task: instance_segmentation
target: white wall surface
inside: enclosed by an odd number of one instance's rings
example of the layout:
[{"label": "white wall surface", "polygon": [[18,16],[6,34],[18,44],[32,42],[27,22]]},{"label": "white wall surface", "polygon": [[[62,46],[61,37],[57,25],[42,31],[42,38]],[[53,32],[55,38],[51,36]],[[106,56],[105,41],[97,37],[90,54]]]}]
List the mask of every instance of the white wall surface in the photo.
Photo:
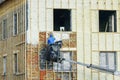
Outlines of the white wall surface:
[{"label": "white wall surface", "polygon": [[[38,44],[39,32],[44,31],[53,31],[53,9],[70,9],[72,10],[71,19],[72,30],[77,32],[77,61],[90,64],[91,63],[98,65],[99,65],[99,52],[102,51],[116,51],[117,53],[117,58],[118,70],[120,70],[120,4],[119,6],[120,0],[28,0],[28,7],[29,12],[28,16],[29,18],[29,22],[28,26],[29,26],[27,33],[27,42],[30,43],[34,44]],[[99,10],[116,10],[117,12],[117,32],[115,33],[99,33]],[[78,65],[77,68],[77,73],[78,80],[120,80],[120,77],[115,76],[105,73],[100,72],[85,68],[85,67]],[[56,37],[59,37],[59,35],[56,34]]]}]

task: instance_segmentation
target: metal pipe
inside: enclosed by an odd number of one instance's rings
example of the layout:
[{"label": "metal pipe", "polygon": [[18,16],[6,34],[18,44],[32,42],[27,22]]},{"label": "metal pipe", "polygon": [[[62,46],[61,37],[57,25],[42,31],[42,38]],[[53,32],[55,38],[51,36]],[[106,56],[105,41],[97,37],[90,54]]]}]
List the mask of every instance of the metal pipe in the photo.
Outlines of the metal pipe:
[{"label": "metal pipe", "polygon": [[114,73],[115,71],[111,69],[107,69],[103,67],[98,66],[91,64],[87,64],[79,62],[78,62],[71,60],[67,60],[63,58],[62,57],[62,61],[65,61],[77,64],[84,66],[86,66],[88,68],[95,69],[106,72],[110,73],[114,75]]}]

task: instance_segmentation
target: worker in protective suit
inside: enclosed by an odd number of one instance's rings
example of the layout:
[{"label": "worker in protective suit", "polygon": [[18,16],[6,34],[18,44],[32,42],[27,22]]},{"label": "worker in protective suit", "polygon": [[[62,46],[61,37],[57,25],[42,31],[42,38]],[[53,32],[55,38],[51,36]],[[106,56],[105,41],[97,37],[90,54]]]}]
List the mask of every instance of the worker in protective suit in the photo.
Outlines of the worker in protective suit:
[{"label": "worker in protective suit", "polygon": [[47,40],[47,45],[48,43],[47,48],[47,55],[46,56],[48,61],[50,61],[52,57],[53,58],[58,56],[54,53],[53,46],[55,42],[55,39],[52,33],[50,33],[49,38]]},{"label": "worker in protective suit", "polygon": [[48,45],[53,44],[54,44],[55,40],[55,39],[52,33],[51,33],[47,41]]},{"label": "worker in protective suit", "polygon": [[62,45],[62,41],[59,41],[55,42],[55,37],[54,39],[52,32],[49,36],[48,40],[47,41],[48,44],[47,49],[46,60],[51,61],[58,62],[60,57],[60,49]]}]

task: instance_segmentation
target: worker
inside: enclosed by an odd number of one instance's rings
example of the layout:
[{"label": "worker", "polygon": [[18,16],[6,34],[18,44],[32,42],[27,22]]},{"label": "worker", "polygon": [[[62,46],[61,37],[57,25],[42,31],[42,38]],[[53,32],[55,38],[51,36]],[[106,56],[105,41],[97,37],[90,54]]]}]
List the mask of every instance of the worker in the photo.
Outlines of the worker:
[{"label": "worker", "polygon": [[47,47],[46,60],[56,62],[62,62],[63,60],[64,59],[60,58],[60,49],[62,45],[62,41],[59,41],[55,42],[55,39],[52,33],[51,34],[50,32],[49,37],[47,41],[47,45],[48,43]]},{"label": "worker", "polygon": [[53,44],[54,44],[55,40],[55,39],[52,33],[51,32],[47,41],[47,43],[48,45]]},{"label": "worker", "polygon": [[52,33],[51,34],[50,32],[49,37],[47,40],[47,45],[48,43],[47,48],[47,55],[46,56],[48,61],[50,61],[55,57],[57,56],[55,54],[53,48],[55,40],[55,39]]}]

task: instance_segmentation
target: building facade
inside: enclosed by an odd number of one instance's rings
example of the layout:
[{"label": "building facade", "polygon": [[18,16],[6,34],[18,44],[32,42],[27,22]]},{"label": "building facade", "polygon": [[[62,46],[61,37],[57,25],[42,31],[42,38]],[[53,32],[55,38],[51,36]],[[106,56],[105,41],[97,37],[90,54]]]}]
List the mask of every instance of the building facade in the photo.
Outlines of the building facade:
[{"label": "building facade", "polygon": [[[120,80],[120,75],[119,70],[120,72],[120,0],[0,0],[0,62],[1,66],[0,67],[0,76],[1,80]],[[55,63],[47,64],[49,63],[43,59],[45,58],[41,55],[45,53],[42,51],[47,44],[47,39],[50,32],[52,32],[57,41],[61,40],[63,41],[63,45],[61,49],[61,56],[69,60],[73,60],[87,64],[92,64],[109,69],[117,73],[114,75],[99,70],[91,69],[85,67],[80,65],[70,63],[70,62]]]},{"label": "building facade", "polygon": [[23,0],[0,0],[0,65],[1,63],[0,70],[0,80],[24,80],[25,78],[25,57],[24,59],[25,55],[25,1]]}]

